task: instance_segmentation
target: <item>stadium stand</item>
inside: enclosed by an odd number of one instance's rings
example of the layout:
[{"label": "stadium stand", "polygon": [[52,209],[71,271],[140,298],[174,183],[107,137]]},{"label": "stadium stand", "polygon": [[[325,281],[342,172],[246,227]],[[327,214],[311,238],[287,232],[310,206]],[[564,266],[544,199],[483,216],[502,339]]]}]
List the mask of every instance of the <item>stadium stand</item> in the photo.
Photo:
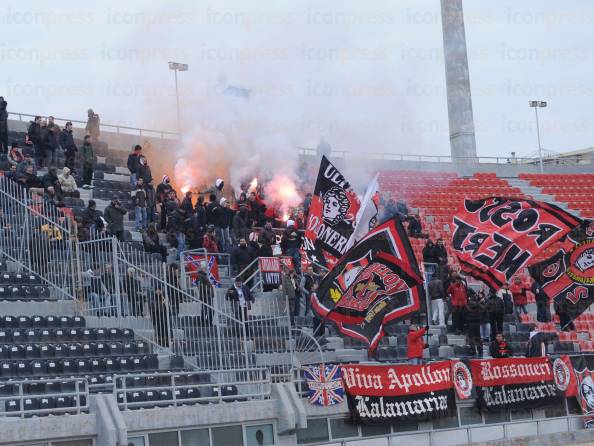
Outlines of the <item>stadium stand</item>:
[{"label": "stadium stand", "polygon": [[[178,313],[170,316],[171,343],[168,347],[159,342],[148,305],[138,314],[127,314],[115,303],[102,313],[77,294],[85,285],[81,276],[62,282],[57,272],[73,259],[66,256],[64,247],[46,250],[43,259],[56,264],[51,269],[17,256],[15,243],[0,243],[0,416],[44,418],[48,415],[75,414],[83,417],[102,412],[93,402],[112,396],[123,427],[114,429],[133,444],[202,444],[183,440],[198,429],[207,432],[207,444],[262,444],[247,441],[254,425],[263,430],[274,424],[271,444],[319,443],[340,438],[338,424],[347,415],[346,403],[337,407],[329,418],[303,404],[304,399],[292,400],[291,391],[304,398],[302,376],[292,376],[296,364],[321,362],[357,362],[406,363],[408,322],[390,325],[373,358],[359,341],[339,336],[334,328],[326,325],[323,337],[311,342],[313,316],[296,316],[292,325],[285,295],[275,292],[259,292],[247,322],[239,322],[220,290],[213,289],[215,323],[209,326],[203,310],[203,290],[188,289],[191,280],[183,265],[179,282],[171,285],[169,272],[161,276],[162,262],[144,251],[140,237],[129,220],[123,241],[112,248],[92,242],[80,246],[78,272],[85,271],[98,261],[103,264],[115,258],[115,270],[123,276],[129,267],[144,274],[153,286],[160,283],[182,296]],[[450,172],[391,170],[381,172],[380,185],[387,198],[404,200],[412,212],[420,216],[424,234],[432,239],[451,238],[451,218],[464,198],[480,198],[491,195],[526,197],[530,196],[506,178],[499,178],[496,173],[476,173],[466,178]],[[93,191],[83,191],[80,198],[65,198],[65,208],[47,213],[34,196],[27,205],[67,235],[70,229],[59,217],[80,217],[89,199],[97,200],[100,210],[113,198],[119,198],[127,209],[132,209],[129,178],[124,172],[124,154],[101,143],[95,149],[97,159]],[[593,210],[591,195],[579,191],[594,185],[594,176],[522,174],[518,177],[588,217]],[[594,313],[584,313],[575,323],[576,331],[560,332],[555,322],[537,325],[541,331],[558,333],[558,340],[549,346],[551,353],[594,352]],[[472,356],[465,339],[442,327],[431,327],[425,357],[432,360]],[[526,316],[506,315],[504,333],[518,355],[525,353],[529,324],[534,323],[533,296]],[[462,408],[450,425],[411,423],[410,430],[466,429]],[[390,427],[371,432],[360,426],[348,435],[350,439],[404,434]],[[569,415],[566,407],[562,413],[551,408],[533,410],[531,415],[537,424]],[[67,314],[40,311],[47,308],[59,309],[63,300],[77,300],[76,308]],[[235,442],[216,441],[223,437],[217,426],[232,432],[240,425],[241,439]],[[12,228],[5,228],[2,237],[17,235],[16,230],[23,220],[13,205]],[[232,278],[224,254],[220,256],[222,282],[228,284]],[[410,238],[416,256],[421,264],[424,238]],[[448,265],[456,271],[458,265],[447,242]],[[169,443],[159,443],[158,435],[164,432],[177,438]],[[24,132],[10,132],[11,141],[23,142]],[[104,433],[93,432],[80,438],[106,438]],[[479,415],[481,425],[493,422],[485,415]],[[32,244],[25,252],[35,251],[38,245]],[[317,428],[318,437],[307,437]],[[0,162],[0,168],[7,171],[10,167]],[[139,412],[146,422],[134,417]],[[307,343],[308,347],[301,350],[297,346]]]}]

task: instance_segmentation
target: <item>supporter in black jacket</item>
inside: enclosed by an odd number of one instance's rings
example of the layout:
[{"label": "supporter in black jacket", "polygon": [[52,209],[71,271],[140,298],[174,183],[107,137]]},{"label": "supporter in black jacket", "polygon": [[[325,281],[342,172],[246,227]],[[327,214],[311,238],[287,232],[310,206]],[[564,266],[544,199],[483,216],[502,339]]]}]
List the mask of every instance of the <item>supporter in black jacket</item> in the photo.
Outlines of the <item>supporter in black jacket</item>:
[{"label": "supporter in black jacket", "polygon": [[513,356],[513,350],[509,344],[504,338],[503,333],[497,333],[494,340],[491,342],[489,352],[490,350],[490,355],[494,358],[505,358]]},{"label": "supporter in black jacket", "polygon": [[204,204],[204,197],[201,195],[199,195],[196,202],[194,209],[195,214],[197,217],[197,221],[199,222],[200,226],[204,228],[206,227],[208,223],[207,224],[206,210]]},{"label": "supporter in black jacket", "polygon": [[192,202],[192,192],[188,190],[185,194],[180,206],[186,213],[186,215],[190,216],[194,211],[193,205]]},{"label": "supporter in black jacket", "polygon": [[301,236],[294,223],[292,220],[287,220],[287,227],[283,233],[280,244],[283,255],[291,257],[293,261],[294,267],[297,273],[300,274],[301,270],[301,256],[300,252],[301,242]]},{"label": "supporter in black jacket", "polygon": [[537,330],[536,325],[532,325],[527,346],[527,350],[526,357],[541,357],[547,355],[547,346],[549,342],[552,342],[558,339],[558,336],[556,332],[551,332],[545,333]]},{"label": "supporter in black jacket", "polygon": [[47,172],[42,178],[42,182],[46,195],[56,200],[56,202],[61,202],[63,199],[63,195],[57,173],[57,167],[50,167]]},{"label": "supporter in black jacket", "polygon": [[109,231],[114,235],[121,241],[123,236],[124,228],[123,217],[127,214],[127,210],[122,207],[120,202],[116,199],[111,201],[110,205],[105,208],[105,219],[107,222]]},{"label": "supporter in black jacket", "polygon": [[67,122],[64,129],[60,132],[59,139],[59,143],[63,150],[65,155],[65,167],[69,168],[71,172],[74,172],[75,161],[76,153],[79,151],[74,141],[71,122]]},{"label": "supporter in black jacket", "polygon": [[214,194],[210,194],[209,198],[209,202],[206,204],[205,209],[205,214],[206,220],[208,225],[215,225],[214,221],[215,215],[214,217],[215,210],[218,206],[218,203],[216,201],[216,195]]},{"label": "supporter in black jacket", "polygon": [[41,180],[37,176],[34,172],[33,167],[29,165],[25,169],[25,171],[17,176],[17,182],[27,189],[29,189],[36,193],[43,193],[43,184]]},{"label": "supporter in black jacket", "polygon": [[535,295],[535,299],[537,308],[537,316],[536,318],[538,322],[551,322],[551,317],[549,299],[547,295],[539,284],[534,281],[531,287],[531,292]]},{"label": "supporter in black jacket", "polygon": [[486,308],[488,313],[491,331],[491,341],[495,340],[495,334],[503,332],[504,304],[503,299],[493,292],[490,293],[487,299],[487,304]]},{"label": "supporter in black jacket", "polygon": [[8,122],[7,101],[4,100],[4,97],[0,96],[0,153],[7,154],[9,149],[8,144]]},{"label": "supporter in black jacket", "polygon": [[247,208],[243,207],[233,216],[232,223],[232,234],[233,240],[247,239],[248,235],[249,235],[248,216]]},{"label": "supporter in black jacket", "polygon": [[259,237],[261,243],[265,243],[271,246],[277,244],[276,239],[276,234],[274,233],[272,223],[268,221],[264,226],[264,228],[261,233]]},{"label": "supporter in black jacket", "polygon": [[408,217],[407,216],[408,226],[408,230],[409,236],[413,237],[417,237],[421,236],[422,230],[422,228],[420,220],[418,215],[412,215]]},{"label": "supporter in black jacket", "polygon": [[479,298],[475,293],[469,300],[466,309],[465,320],[468,342],[472,350],[472,354],[482,358],[482,341],[480,332],[480,328],[482,313],[486,311],[484,307],[480,302]]},{"label": "supporter in black jacket", "polygon": [[141,154],[142,148],[140,145],[135,145],[133,151],[128,155],[127,162],[127,167],[130,173],[130,179],[131,185],[133,188],[136,184],[138,176],[137,176],[140,163],[139,162]]},{"label": "supporter in black jacket", "polygon": [[145,157],[140,154],[138,161],[137,174],[137,178],[142,178],[145,185],[151,184],[153,180],[151,170]]},{"label": "supporter in black jacket", "polygon": [[435,246],[435,256],[436,260],[439,265],[446,265],[448,261],[448,258],[447,251],[444,244],[443,239],[439,238]]},{"label": "supporter in black jacket", "polygon": [[44,162],[46,166],[54,166],[56,161],[56,157],[55,153],[58,146],[58,135],[54,132],[57,132],[57,126],[52,126],[46,125],[45,121],[42,121],[41,136],[41,142],[44,149]]},{"label": "supporter in black jacket", "polygon": [[424,263],[437,263],[437,261],[435,249],[435,245],[431,239],[428,239],[422,251],[423,259]]},{"label": "supporter in black jacket", "polygon": [[82,226],[88,230],[94,228],[97,230],[103,229],[103,226],[101,218],[101,212],[96,209],[96,202],[93,200],[89,200],[87,207],[82,214]]},{"label": "supporter in black jacket", "polygon": [[262,241],[257,244],[259,244],[259,248],[257,252],[257,256],[260,257],[272,257],[273,255],[273,251],[271,246],[265,241]]},{"label": "supporter in black jacket", "polygon": [[250,247],[248,246],[245,238],[240,238],[238,246],[234,247],[231,253],[231,262],[235,275],[242,271],[253,261],[255,257],[254,253]]},{"label": "supporter in black jacket", "polygon": [[41,117],[36,116],[34,120],[30,122],[27,133],[27,138],[30,143],[33,144],[35,159],[37,167],[41,167],[43,158],[43,149],[41,145]]},{"label": "supporter in black jacket", "polygon": [[168,219],[167,226],[167,230],[172,231],[177,233],[179,232],[183,232],[185,229],[186,214],[183,208],[175,208],[171,213]]}]

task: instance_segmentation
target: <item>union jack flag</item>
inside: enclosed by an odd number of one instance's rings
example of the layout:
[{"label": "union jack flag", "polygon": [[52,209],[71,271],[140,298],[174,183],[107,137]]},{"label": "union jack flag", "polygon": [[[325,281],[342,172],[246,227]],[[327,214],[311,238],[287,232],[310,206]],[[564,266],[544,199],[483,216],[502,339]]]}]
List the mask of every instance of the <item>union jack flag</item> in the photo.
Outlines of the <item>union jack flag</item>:
[{"label": "union jack flag", "polygon": [[341,370],[338,365],[321,365],[317,366],[310,366],[302,368],[309,388],[309,403],[316,405],[327,406],[341,403],[344,399],[345,392],[343,387]]}]

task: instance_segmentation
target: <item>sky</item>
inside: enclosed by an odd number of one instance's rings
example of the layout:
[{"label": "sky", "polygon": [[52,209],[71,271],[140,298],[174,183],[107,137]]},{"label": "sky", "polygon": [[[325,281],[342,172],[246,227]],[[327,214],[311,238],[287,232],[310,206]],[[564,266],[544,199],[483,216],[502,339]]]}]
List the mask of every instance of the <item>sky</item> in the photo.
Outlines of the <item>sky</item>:
[{"label": "sky", "polygon": [[[51,2],[5,0],[0,15],[0,93],[7,99],[9,111],[85,120],[89,106],[101,115],[102,122],[161,130],[177,130],[174,78],[166,63],[172,60],[189,64],[189,71],[178,74],[183,132],[212,131],[242,135],[236,128],[250,128],[250,139],[258,141],[258,135],[283,135],[283,144],[299,147],[314,147],[322,136],[337,150],[409,154],[448,155],[449,144],[440,7],[439,0],[375,0],[370,2],[317,0],[226,0],[114,1],[88,2],[55,0]],[[594,117],[590,109],[594,92],[594,3],[589,0],[546,1],[540,0],[464,1],[466,32],[478,155],[487,156],[529,155],[537,149],[534,111],[527,106],[530,99],[548,100],[549,107],[540,111],[542,147],[558,152],[594,146]],[[221,93],[225,85],[237,85],[251,90],[250,99],[241,104],[241,113],[235,113]]]}]

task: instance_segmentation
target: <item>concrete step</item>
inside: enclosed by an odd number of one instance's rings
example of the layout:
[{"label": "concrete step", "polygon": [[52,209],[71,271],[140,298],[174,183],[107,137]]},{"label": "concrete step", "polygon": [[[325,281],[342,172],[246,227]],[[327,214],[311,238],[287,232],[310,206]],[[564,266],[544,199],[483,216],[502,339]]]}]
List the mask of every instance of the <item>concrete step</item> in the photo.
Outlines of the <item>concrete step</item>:
[{"label": "concrete step", "polygon": [[130,180],[130,175],[126,168],[126,173],[118,173],[117,168],[115,174],[107,173],[104,174],[104,180],[114,181],[129,182]]},{"label": "concrete step", "polygon": [[463,335],[459,335],[449,334],[448,337],[448,344],[451,345],[463,346],[467,345],[466,337]]},{"label": "concrete step", "polygon": [[56,301],[0,301],[0,315],[26,316],[41,315],[66,315],[71,316],[76,315],[76,303],[71,300],[60,300]]}]

